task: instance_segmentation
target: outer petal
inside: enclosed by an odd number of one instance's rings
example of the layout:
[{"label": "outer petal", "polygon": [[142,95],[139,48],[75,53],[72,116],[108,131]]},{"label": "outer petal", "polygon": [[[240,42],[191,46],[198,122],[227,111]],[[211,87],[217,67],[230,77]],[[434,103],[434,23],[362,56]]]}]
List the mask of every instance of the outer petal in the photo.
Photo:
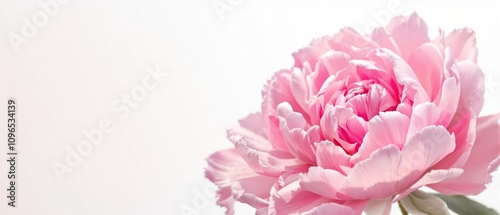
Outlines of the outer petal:
[{"label": "outer petal", "polygon": [[372,40],[382,47],[387,48],[391,50],[399,55],[401,55],[399,48],[396,43],[386,30],[383,28],[375,28],[372,34]]},{"label": "outer petal", "polygon": [[328,215],[333,214],[352,215],[356,215],[356,214],[353,209],[349,208],[349,207],[331,202],[332,203],[325,203],[306,212],[302,213],[302,215]]},{"label": "outer petal", "polygon": [[327,198],[321,196],[305,190],[301,188],[298,181],[294,181],[286,186],[279,190],[274,194],[270,197],[269,210],[269,214],[284,215],[295,214],[308,211],[320,205],[332,201]]},{"label": "outer petal", "polygon": [[432,101],[438,94],[441,89],[442,83],[444,78],[443,65],[443,57],[440,51],[436,46],[431,43],[425,43],[415,49],[409,57],[408,63],[412,68],[416,75],[420,83],[426,91]]},{"label": "outer petal", "polygon": [[293,57],[295,61],[294,67],[303,68],[304,64],[308,64],[313,70],[316,64],[316,63],[320,57],[321,56],[326,52],[331,49],[328,43],[331,37],[327,36],[321,38],[313,40],[309,45],[309,46],[302,49],[292,54]]},{"label": "outer petal", "polygon": [[414,191],[417,190],[423,186],[430,185],[438,183],[455,178],[459,176],[463,173],[462,169],[461,169],[454,168],[446,170],[442,169],[437,170],[433,170],[427,173],[418,181],[409,188],[409,189],[402,193],[396,198],[392,201],[393,203],[398,201]]},{"label": "outer petal", "polygon": [[340,30],[340,32],[332,37],[329,42],[331,47],[335,50],[344,52],[352,56],[356,56],[355,48],[359,49],[360,48],[374,48],[378,47],[378,44],[374,43],[371,39],[361,34],[352,28],[347,27]]},{"label": "outer petal", "polygon": [[[231,186],[239,180],[250,178],[261,177],[250,169],[244,160],[243,160],[235,149],[230,149],[217,152],[213,154],[207,159],[208,165],[205,172],[205,176],[216,185],[219,187],[217,204],[226,208],[226,214],[234,214],[234,200]],[[254,190],[247,190],[251,193]],[[267,179],[269,178],[265,177],[263,178]],[[267,189],[264,186],[263,189]]]},{"label": "outer petal", "polygon": [[233,194],[233,198],[238,201],[244,203],[248,204],[253,207],[257,209],[262,208],[268,208],[268,199],[270,196],[270,191],[273,184],[277,182],[277,178],[267,176],[257,175],[252,177],[244,178],[238,180],[231,186]]},{"label": "outer petal", "polygon": [[284,172],[287,167],[294,166],[302,163],[294,157],[289,153],[272,149],[268,150],[256,148],[250,139],[250,142],[249,139],[239,135],[234,135],[229,138],[233,143],[236,149],[242,158],[246,161],[248,165],[253,171],[270,176],[278,177],[282,173]]},{"label": "outer petal", "polygon": [[365,199],[370,198],[383,199],[392,196],[405,190],[418,180],[427,169],[435,164],[449,153],[453,151],[455,144],[454,136],[449,134],[447,130],[441,126],[430,126],[423,129],[407,142],[401,152],[395,145],[390,145],[374,152],[369,159],[362,161],[355,166],[348,175],[341,191],[348,197],[359,199]]},{"label": "outer petal", "polygon": [[477,134],[475,142],[470,155],[467,161],[463,167],[464,173],[460,176],[454,179],[430,186],[432,188],[446,195],[475,195],[481,192],[486,188],[485,184],[490,183],[492,179],[490,173],[496,170],[500,163],[500,114],[479,118],[477,124]]},{"label": "outer petal", "polygon": [[346,177],[337,171],[328,169],[324,169],[320,167],[310,167],[307,174],[301,174],[299,182],[301,187],[306,190],[331,199],[340,199],[337,195],[340,185],[344,182]]},{"label": "outer petal", "polygon": [[477,64],[477,57],[478,51],[476,46],[476,42],[475,33],[472,29],[468,28],[462,28],[460,29],[456,29],[451,32],[445,39],[445,46],[450,47],[452,51],[454,57],[459,61],[466,60],[470,60]]},{"label": "outer petal", "polygon": [[459,103],[456,114],[451,124],[455,123],[461,120],[465,112],[468,112],[470,107],[478,117],[484,103],[484,75],[482,71],[476,64],[471,61],[462,61],[456,64],[459,70],[460,82],[460,96]]},{"label": "outer petal", "polygon": [[427,26],[423,20],[414,12],[410,17],[399,16],[392,19],[386,28],[398,46],[401,52],[403,59],[407,60],[414,49],[418,47],[424,43],[431,42],[427,34]]}]

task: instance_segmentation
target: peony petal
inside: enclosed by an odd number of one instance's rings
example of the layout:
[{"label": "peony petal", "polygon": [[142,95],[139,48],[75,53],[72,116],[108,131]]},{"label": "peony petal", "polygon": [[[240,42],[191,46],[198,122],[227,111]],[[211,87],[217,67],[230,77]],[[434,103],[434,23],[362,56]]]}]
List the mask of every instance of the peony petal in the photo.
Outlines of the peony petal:
[{"label": "peony petal", "polygon": [[434,195],[428,194],[422,191],[416,190],[411,194],[400,201],[404,208],[410,213],[416,215],[423,215],[434,214],[445,215],[450,214],[446,203],[442,200]]},{"label": "peony petal", "polygon": [[270,107],[263,107],[263,114],[270,114],[269,112],[265,112],[266,108],[275,109],[279,104],[284,103],[288,103],[291,109],[302,114],[305,119],[308,118],[306,110],[303,110],[293,95],[290,84],[292,79],[292,70],[283,70],[276,73],[273,77],[269,82],[269,95],[267,95],[267,102]]},{"label": "peony petal", "polygon": [[471,107],[478,117],[484,103],[484,88],[485,84],[484,79],[484,75],[482,71],[476,64],[471,61],[466,60],[457,63],[460,79],[460,98],[459,103],[455,117],[452,121],[452,123],[459,121],[464,112],[468,112]]},{"label": "peony petal", "polygon": [[269,210],[269,214],[283,215],[294,214],[308,211],[324,203],[331,202],[329,199],[305,190],[301,188],[298,181],[294,181],[286,186],[279,190],[270,197]]},{"label": "peony petal", "polygon": [[389,145],[394,145],[401,149],[406,140],[406,135],[408,132],[408,128],[410,120],[407,116],[398,112],[384,112],[379,115],[374,117],[369,123],[368,128],[368,132],[365,137],[359,149],[358,153],[353,156],[352,162],[357,163],[368,158],[375,151],[381,148],[383,148]]},{"label": "peony petal", "polygon": [[314,164],[316,163],[316,157],[314,153],[314,143],[319,142],[321,138],[320,131],[320,127],[317,125],[315,125],[306,130],[305,129],[307,124],[305,122],[300,113],[292,112],[291,107],[287,103],[283,103],[278,106],[277,114],[279,115],[280,127],[281,132],[286,143],[289,152],[299,159],[305,162],[305,163]]},{"label": "peony petal", "polygon": [[384,28],[375,28],[371,36],[373,41],[375,42],[382,47],[389,49],[396,53],[396,54],[401,55],[401,51],[399,50],[398,46],[394,40]]},{"label": "peony petal", "polygon": [[234,200],[231,188],[232,184],[241,179],[253,177],[257,177],[260,176],[251,170],[235,149],[230,149],[217,152],[213,154],[206,159],[208,163],[205,173],[205,177],[219,187],[217,192],[218,196],[217,203],[219,205],[226,208],[226,215],[234,214]]},{"label": "peony petal", "polygon": [[463,167],[464,173],[457,178],[434,185],[430,186],[432,188],[445,195],[475,195],[480,193],[487,187],[484,185],[490,183],[492,178],[491,174],[500,164],[500,114],[498,114],[479,118],[477,124],[477,133],[474,145],[466,163]]},{"label": "peony petal", "polygon": [[401,151],[396,145],[389,145],[373,152],[369,158],[356,164],[347,177],[346,181],[342,186],[341,192],[348,198],[363,199],[370,198],[383,199],[403,191],[418,180],[428,168],[432,166],[448,154],[453,151],[455,144],[454,136],[449,134],[447,130],[441,126],[430,126],[425,128],[420,132],[415,135],[406,143]]},{"label": "peony petal", "polygon": [[435,184],[458,177],[459,176],[463,173],[462,169],[454,168],[446,170],[442,169],[436,170],[432,170],[424,175],[421,179],[414,184],[407,190],[399,195],[397,198],[392,201],[393,203],[398,201],[414,191],[417,190],[423,186]]},{"label": "peony petal", "polygon": [[355,30],[349,27],[344,27],[346,28],[341,29],[339,33],[335,34],[329,41],[330,46],[336,51],[341,51],[346,53],[352,56],[356,56],[355,48],[359,49],[360,48],[376,48],[379,46],[369,38],[361,34]]},{"label": "peony petal", "polygon": [[314,71],[314,69],[318,60],[323,54],[331,49],[328,42],[331,38],[332,37],[326,36],[321,38],[313,40],[309,45],[308,47],[303,48],[296,52],[292,54],[293,57],[295,61],[294,67],[301,68],[303,68],[304,64],[308,64]]},{"label": "peony petal", "polygon": [[414,101],[417,104],[425,102],[430,100],[429,96],[423,87],[420,83],[416,75],[408,63],[399,56],[391,51],[387,49],[381,49],[377,55],[384,58],[388,58],[392,64],[393,68],[393,72],[398,83],[405,86],[403,91],[403,95],[401,99],[403,100],[407,97]]},{"label": "peony petal", "polygon": [[310,97],[309,87],[306,81],[306,78],[302,71],[303,70],[297,69],[299,68],[294,68],[292,71],[292,75],[290,85],[291,91],[295,100],[302,109],[303,110],[308,110],[308,104]]},{"label": "peony petal", "polygon": [[268,199],[270,196],[270,192],[271,188],[277,180],[278,178],[266,176],[258,175],[251,177],[243,178],[236,181],[231,187],[233,194],[233,198],[238,201],[244,203],[248,204],[255,208],[268,208]]},{"label": "peony petal", "polygon": [[408,63],[411,67],[416,75],[420,83],[426,91],[429,96],[431,100],[434,100],[438,94],[441,88],[444,77],[443,66],[443,57],[440,51],[436,46],[431,43],[425,43],[415,49],[411,54],[408,59]]},{"label": "peony petal", "polygon": [[408,17],[400,16],[396,17],[391,20],[386,28],[398,46],[401,52],[403,59],[408,60],[410,56],[414,49],[425,43],[430,42],[430,40],[427,34],[427,26],[425,22],[414,12],[412,15]]},{"label": "peony petal", "polygon": [[341,166],[347,167],[351,167],[350,158],[346,153],[341,147],[336,145],[330,141],[323,141],[316,144],[316,155],[317,165],[322,168],[335,170],[343,173]]},{"label": "peony petal", "polygon": [[246,161],[249,167],[254,171],[261,174],[277,177],[284,172],[287,167],[301,164],[301,161],[297,159],[287,152],[277,150],[273,149],[267,150],[263,150],[258,148],[252,147],[252,140],[248,141],[247,138],[243,137],[239,135],[234,135],[229,138],[242,158]]},{"label": "peony petal", "polygon": [[326,197],[330,199],[340,199],[337,197],[337,193],[341,184],[343,183],[346,177],[337,171],[328,169],[324,169],[320,167],[310,167],[307,174],[301,174],[299,182],[301,187],[305,190]]},{"label": "peony petal", "polygon": [[466,60],[470,60],[475,63],[477,63],[477,57],[478,51],[476,45],[476,40],[475,33],[472,29],[468,28],[462,28],[460,29],[456,29],[451,32],[445,39],[445,46],[451,48],[454,57],[459,61]]},{"label": "peony petal", "polygon": [[425,127],[432,125],[436,125],[439,119],[439,112],[437,107],[434,103],[428,102],[427,102],[415,106],[411,115],[411,118],[409,126],[407,139],[409,139],[419,132]]},{"label": "peony petal", "polygon": [[339,204],[331,202],[329,203],[325,203],[306,212],[302,213],[302,215],[326,215],[335,214],[350,215],[354,215],[358,214],[354,212],[354,210],[346,206]]},{"label": "peony petal", "polygon": [[[346,53],[337,51],[330,50],[320,57],[316,69],[312,75],[311,74],[312,80],[312,93],[316,95],[320,95],[320,94],[324,93],[324,89],[330,85],[337,77],[339,72],[346,69],[349,65],[349,57]],[[323,89],[323,92],[320,91]]]}]

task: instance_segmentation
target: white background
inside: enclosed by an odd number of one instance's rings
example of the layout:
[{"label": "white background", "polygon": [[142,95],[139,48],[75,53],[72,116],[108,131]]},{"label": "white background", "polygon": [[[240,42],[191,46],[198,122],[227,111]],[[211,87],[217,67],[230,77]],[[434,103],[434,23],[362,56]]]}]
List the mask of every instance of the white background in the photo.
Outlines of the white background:
[{"label": "white background", "polygon": [[[15,210],[6,206],[7,163],[3,161],[6,150],[5,140],[0,147],[0,214],[182,214],[180,208],[188,208],[200,214],[222,214],[210,193],[212,187],[203,176],[204,158],[217,150],[232,147],[225,137],[225,128],[234,124],[247,114],[259,110],[261,86],[277,69],[293,66],[292,52],[308,44],[311,39],[334,33],[344,26],[354,26],[362,30],[370,23],[377,22],[376,14],[387,10],[388,0],[374,1],[290,1],[240,0],[233,6],[222,0],[232,10],[219,15],[212,5],[216,0],[123,1],[73,0],[59,8],[37,32],[14,51],[8,35],[22,35],[23,19],[31,20],[44,10],[38,5],[48,0],[20,1],[0,0],[0,113],[6,113],[6,99],[13,96],[18,102],[18,197]],[[476,32],[479,49],[479,64],[487,75],[487,100],[483,114],[500,111],[500,53],[500,3],[496,1],[433,1],[399,0],[403,15],[416,11],[428,24],[431,38],[437,36],[439,27],[449,33],[452,29],[467,26],[472,27]],[[66,164],[67,148],[74,149],[85,137],[82,131],[96,129],[103,118],[113,121],[114,131],[104,135],[103,143],[95,148],[59,182],[53,168],[54,163]],[[114,102],[142,85],[142,80],[148,76],[146,67],[155,65],[171,75],[149,92],[125,118],[111,108]],[[496,171],[494,181],[485,192],[474,198],[500,211],[500,174]],[[254,214],[247,206],[238,206],[236,214]],[[6,137],[6,126],[0,125],[0,137]],[[6,122],[6,114],[0,114],[0,122]]]}]

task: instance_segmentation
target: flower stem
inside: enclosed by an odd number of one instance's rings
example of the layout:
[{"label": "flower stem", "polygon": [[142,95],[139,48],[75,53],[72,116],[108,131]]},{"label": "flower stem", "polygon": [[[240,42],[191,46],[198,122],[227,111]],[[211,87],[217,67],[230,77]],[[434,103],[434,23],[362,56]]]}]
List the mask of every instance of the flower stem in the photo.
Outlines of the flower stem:
[{"label": "flower stem", "polygon": [[409,215],[409,214],[400,202],[398,200],[398,204],[402,213],[402,215]]}]

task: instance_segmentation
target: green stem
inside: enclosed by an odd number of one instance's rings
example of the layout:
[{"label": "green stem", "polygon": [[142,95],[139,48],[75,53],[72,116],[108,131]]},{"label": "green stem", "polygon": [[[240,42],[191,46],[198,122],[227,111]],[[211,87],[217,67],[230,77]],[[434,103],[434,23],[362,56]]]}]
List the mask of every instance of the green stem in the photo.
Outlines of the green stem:
[{"label": "green stem", "polygon": [[400,208],[403,215],[409,215],[409,214],[400,202],[398,200],[398,204]]}]

